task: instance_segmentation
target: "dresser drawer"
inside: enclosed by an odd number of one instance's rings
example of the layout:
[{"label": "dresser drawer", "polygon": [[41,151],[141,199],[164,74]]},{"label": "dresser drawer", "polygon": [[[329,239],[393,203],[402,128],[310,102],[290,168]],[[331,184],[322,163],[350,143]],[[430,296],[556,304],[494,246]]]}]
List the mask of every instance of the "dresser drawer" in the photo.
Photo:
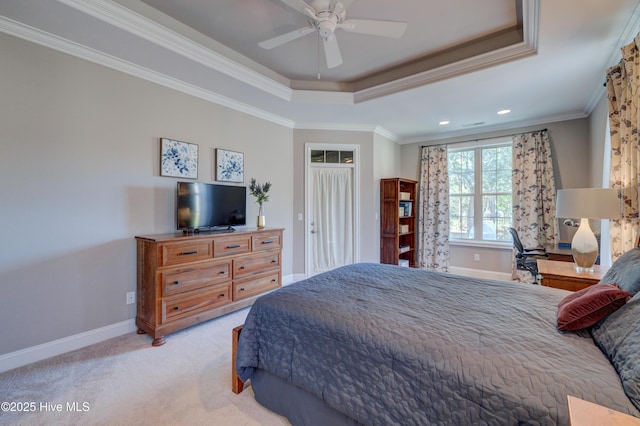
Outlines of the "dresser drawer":
[{"label": "dresser drawer", "polygon": [[274,273],[236,282],[233,283],[233,299],[234,301],[253,296],[269,290],[277,288],[281,286],[280,275],[279,271]]},{"label": "dresser drawer", "polygon": [[257,251],[275,249],[281,249],[281,234],[261,234],[252,237],[252,245],[253,251]]},{"label": "dresser drawer", "polygon": [[161,262],[162,266],[166,266],[204,260],[213,258],[212,251],[211,240],[195,240],[193,241],[174,243],[168,243],[161,246]]},{"label": "dresser drawer", "polygon": [[233,278],[236,279],[240,277],[262,272],[271,269],[280,267],[280,251],[276,251],[272,252],[264,252],[253,255],[245,256],[233,260]]},{"label": "dresser drawer", "polygon": [[231,283],[227,284],[220,284],[205,292],[192,292],[192,294],[185,296],[179,296],[163,299],[162,303],[163,323],[174,320],[229,303],[231,300]]},{"label": "dresser drawer", "polygon": [[215,258],[246,253],[250,252],[251,248],[251,235],[241,235],[237,236],[215,237],[213,241],[213,256]]},{"label": "dresser drawer", "polygon": [[177,268],[161,273],[162,293],[163,297],[169,296],[192,290],[209,286],[228,281],[231,279],[231,260],[213,263],[199,264]]}]

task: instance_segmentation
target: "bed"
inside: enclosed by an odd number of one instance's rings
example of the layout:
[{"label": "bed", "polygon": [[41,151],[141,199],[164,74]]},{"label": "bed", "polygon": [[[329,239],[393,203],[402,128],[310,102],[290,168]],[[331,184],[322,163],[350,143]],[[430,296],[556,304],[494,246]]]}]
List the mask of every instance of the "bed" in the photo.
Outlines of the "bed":
[{"label": "bed", "polygon": [[[252,307],[242,328],[235,356],[235,370],[242,381],[250,381],[257,402],[286,417],[295,425],[358,424],[384,425],[467,424],[519,424],[568,425],[567,395],[578,397],[638,417],[638,358],[640,354],[640,296],[635,297],[591,328],[574,332],[562,332],[557,329],[557,304],[571,292],[534,285],[487,280],[381,264],[354,264],[315,276],[260,297]],[[629,278],[630,270],[640,277],[640,249],[635,249],[626,269],[613,267],[606,275],[627,287],[633,295],[640,289],[640,278]]]}]

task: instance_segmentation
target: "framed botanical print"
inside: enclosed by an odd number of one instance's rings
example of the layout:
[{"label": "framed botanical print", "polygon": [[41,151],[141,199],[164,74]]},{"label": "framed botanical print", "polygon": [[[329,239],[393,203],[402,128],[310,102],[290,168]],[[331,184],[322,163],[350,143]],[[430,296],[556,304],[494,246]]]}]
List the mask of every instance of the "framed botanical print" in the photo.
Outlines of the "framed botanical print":
[{"label": "framed botanical print", "polygon": [[223,149],[216,149],[216,181],[235,182],[244,182],[244,174],[243,153],[225,150]]},{"label": "framed botanical print", "polygon": [[186,142],[183,142],[165,138],[161,138],[160,161],[160,176],[187,178],[194,179],[198,179],[198,145]]}]

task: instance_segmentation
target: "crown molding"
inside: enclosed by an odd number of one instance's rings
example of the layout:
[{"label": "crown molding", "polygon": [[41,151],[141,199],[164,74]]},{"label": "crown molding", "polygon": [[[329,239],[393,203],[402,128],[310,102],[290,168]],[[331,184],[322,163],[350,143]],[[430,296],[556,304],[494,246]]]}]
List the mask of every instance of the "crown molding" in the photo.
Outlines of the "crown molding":
[{"label": "crown molding", "polygon": [[376,129],[375,125],[364,124],[348,123],[330,123],[300,122],[296,122],[294,128],[294,129],[299,130],[317,130],[340,131],[354,131],[369,132],[373,133]]},{"label": "crown molding", "polygon": [[538,46],[539,10],[539,0],[522,0],[523,6],[523,41],[519,43],[433,69],[366,89],[355,92],[355,102],[358,103],[377,98],[416,88],[460,75],[512,61],[536,54]]},{"label": "crown molding", "polygon": [[265,111],[237,101],[228,97],[223,96],[177,79],[90,48],[52,34],[15,21],[5,17],[0,16],[0,32],[46,47],[134,76],[223,106],[278,124],[291,128],[294,128],[294,121]]},{"label": "crown molding", "polygon": [[281,99],[290,101],[293,95],[293,90],[289,87],[278,82],[232,60],[223,55],[157,23],[121,5],[110,0],[56,0],[59,2],[112,25],[173,52],[252,86]]},{"label": "crown molding", "polygon": [[539,0],[523,0],[523,42],[434,69],[369,88],[354,92],[299,90],[293,89],[234,61],[221,54],[163,26],[158,23],[111,0],[56,0],[61,3],[101,20],[171,51],[286,101],[329,104],[354,104],[400,92],[531,55],[537,53],[538,32]]},{"label": "crown molding", "polygon": [[374,133],[375,133],[390,140],[394,142],[398,143],[402,142],[398,135],[395,134],[380,126],[376,126]]},{"label": "crown molding", "polygon": [[[622,58],[621,48],[632,41],[637,36],[640,29],[640,3],[638,3],[628,20],[619,37],[617,42],[608,59],[602,68],[605,70],[619,62]],[[591,114],[601,99],[606,94],[606,90],[604,87],[605,75],[604,72],[602,82],[597,83],[587,104],[585,107],[585,113]]]}]

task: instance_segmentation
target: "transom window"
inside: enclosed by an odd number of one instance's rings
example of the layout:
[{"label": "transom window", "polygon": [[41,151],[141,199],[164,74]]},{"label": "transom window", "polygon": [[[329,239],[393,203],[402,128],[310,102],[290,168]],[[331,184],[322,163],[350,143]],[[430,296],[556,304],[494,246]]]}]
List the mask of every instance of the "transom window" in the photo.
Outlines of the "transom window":
[{"label": "transom window", "polygon": [[311,162],[313,163],[352,164],[353,162],[353,151],[324,150],[311,150]]},{"label": "transom window", "polygon": [[511,187],[512,165],[512,148],[510,141],[481,147],[449,149],[448,158],[450,208],[450,240],[512,241],[507,229],[512,223],[512,202]]}]

